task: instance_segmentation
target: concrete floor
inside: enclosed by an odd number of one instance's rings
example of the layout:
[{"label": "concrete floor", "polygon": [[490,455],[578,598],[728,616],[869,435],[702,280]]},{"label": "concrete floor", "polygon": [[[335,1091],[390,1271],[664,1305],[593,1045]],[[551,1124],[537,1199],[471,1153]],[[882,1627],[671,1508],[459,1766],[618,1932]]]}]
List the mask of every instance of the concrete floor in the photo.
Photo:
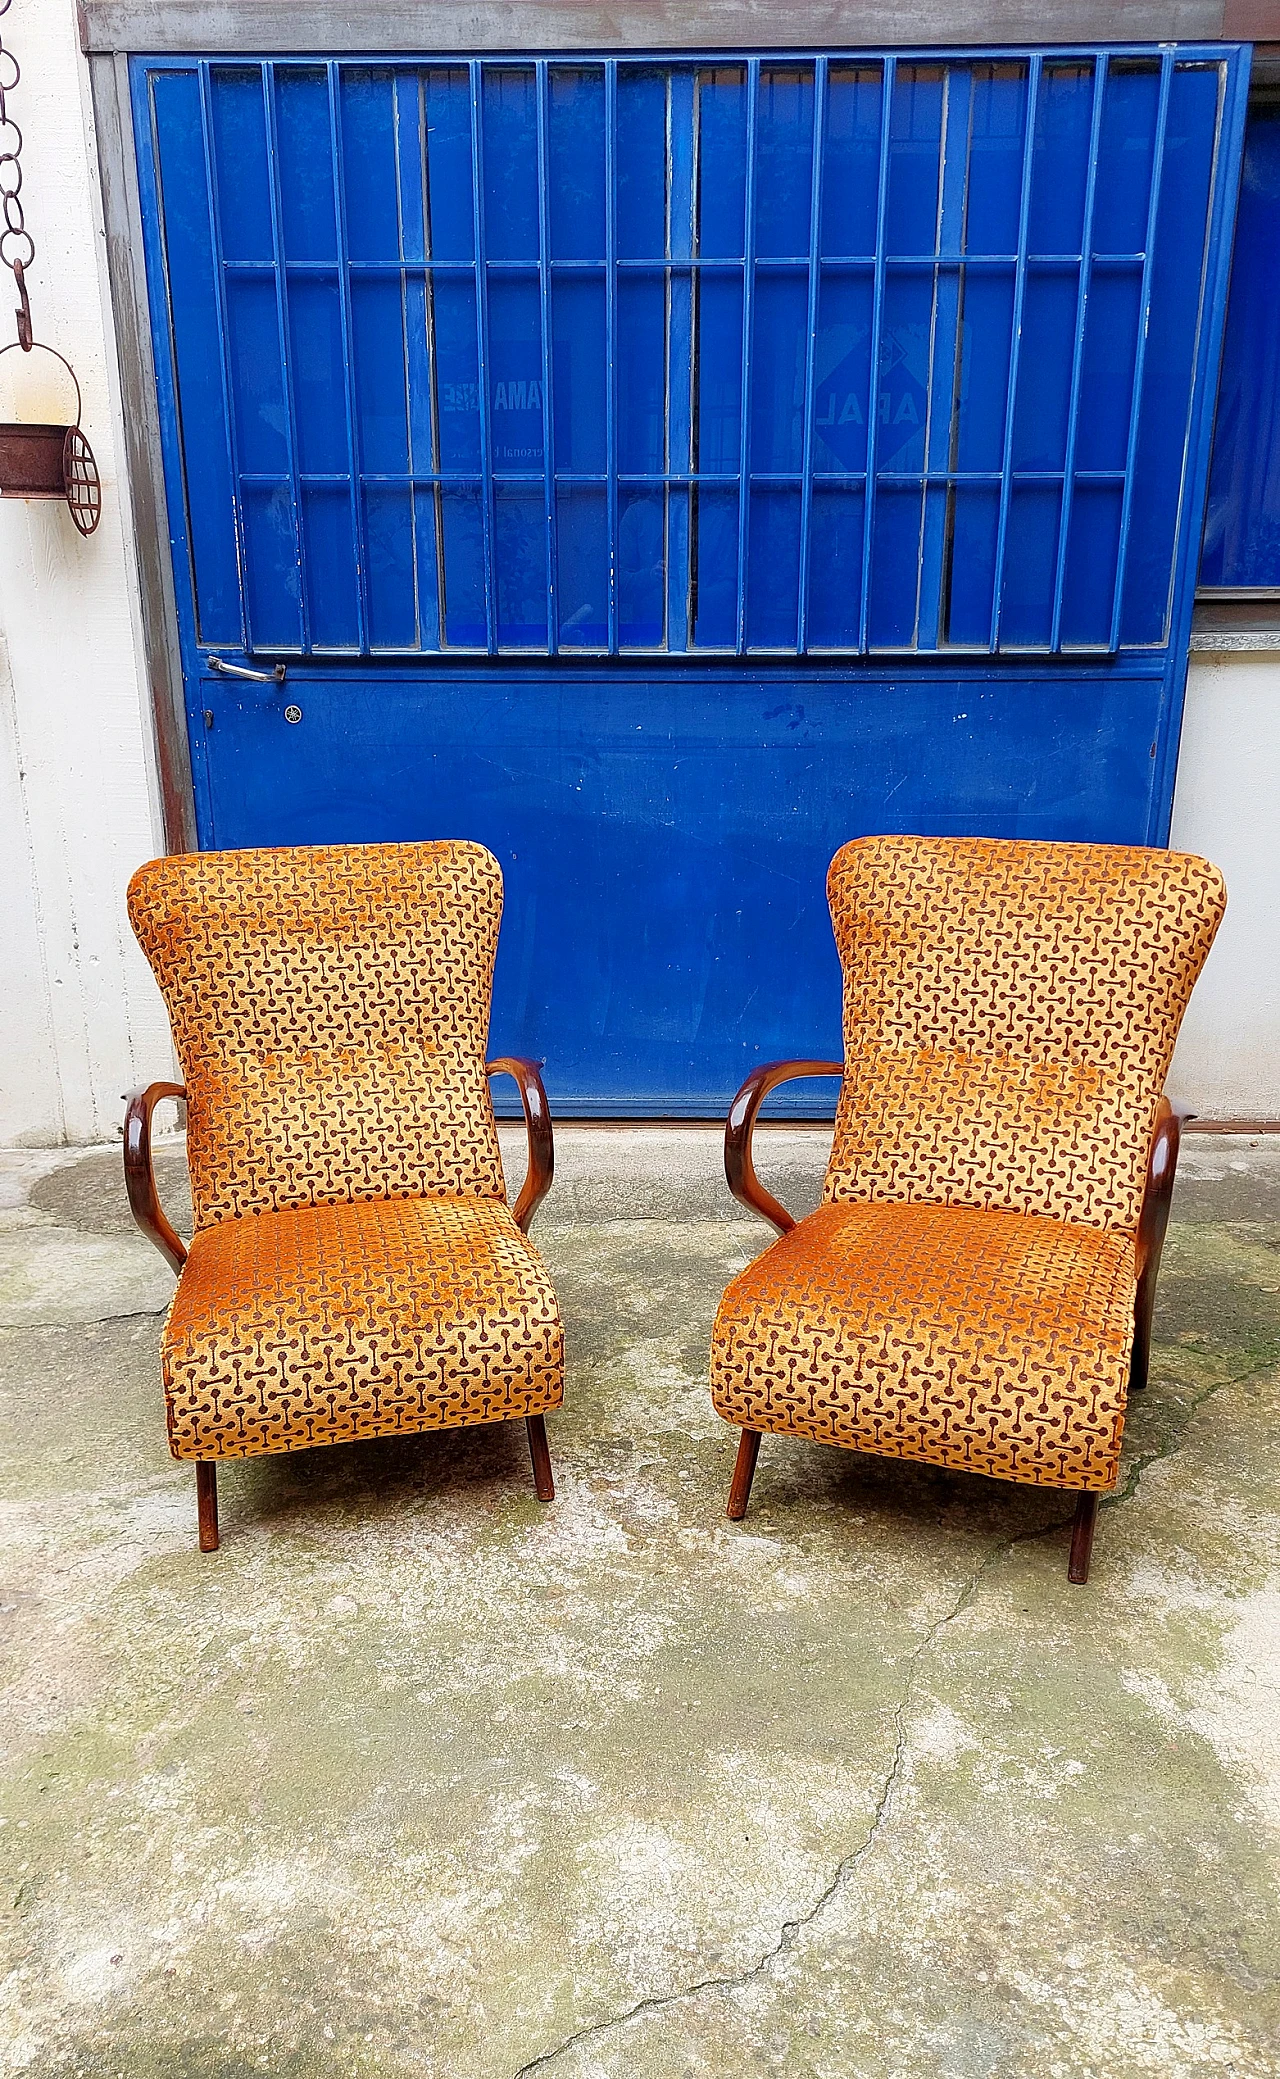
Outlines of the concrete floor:
[{"label": "concrete floor", "polygon": [[[1280,1145],[1203,1138],[1187,1144],[1159,1309],[1152,1386],[1129,1420],[1122,1491],[1102,1512],[1091,1586],[1069,1589],[1062,1497],[767,1439],[746,1525],[722,1515],[734,1443],[709,1406],[704,1378],[710,1320],[723,1282],[769,1238],[727,1200],[711,1131],[577,1129],[560,1134],[560,1176],[538,1231],[569,1321],[569,1398],[549,1426],[560,1492],[550,1511],[535,1503],[519,1428],[338,1448],[224,1471],[222,1553],[197,1554],[192,1474],[166,1456],[155,1345],[169,1274],[127,1223],[115,1151],[0,1156],[0,1358],[3,1364],[4,1867],[0,2071],[129,2079],[242,2079],[251,2073],[437,2079],[675,2079],[781,2073],[803,2079],[1114,2079],[1218,2073],[1272,2079],[1280,2066]],[[760,1166],[794,1203],[816,1195],[821,1134],[768,1132]],[[172,1189],[183,1171],[176,1144],[159,1165]]]}]

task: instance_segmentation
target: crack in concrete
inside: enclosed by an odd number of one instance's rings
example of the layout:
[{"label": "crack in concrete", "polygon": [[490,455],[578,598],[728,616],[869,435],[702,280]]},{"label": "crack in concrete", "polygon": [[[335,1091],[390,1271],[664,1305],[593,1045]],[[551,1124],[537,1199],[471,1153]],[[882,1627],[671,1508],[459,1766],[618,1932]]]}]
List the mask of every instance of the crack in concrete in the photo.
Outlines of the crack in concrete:
[{"label": "crack in concrete", "polygon": [[812,1905],[796,1918],[783,1922],[777,1941],[752,1965],[739,1973],[710,1976],[666,1994],[648,1996],[618,2015],[587,2024],[519,2068],[512,2079],[529,2079],[529,2075],[545,2071],[573,2048],[621,2028],[641,2016],[658,2013],[708,1992],[739,1990],[761,1976],[793,1947],[801,1932],[813,1924],[845,1886],[874,1847],[889,1816],[907,1757],[907,1718],[921,1662],[943,1632],[970,1605],[986,1572],[1006,1551],[1029,1535],[1043,1535],[1041,1531],[1017,1534],[989,1551],[964,1585],[954,1603],[929,1627],[907,1657],[905,1682],[893,1712],[894,1746],[869,1826],[859,1842],[841,1860]]},{"label": "crack in concrete", "polygon": [[[657,2014],[706,1993],[738,1991],[763,1975],[793,1947],[801,1932],[815,1923],[873,1849],[889,1816],[907,1758],[906,1716],[913,1698],[920,1664],[942,1634],[971,1604],[986,1574],[1021,1543],[1034,1541],[1071,1528],[1072,1517],[1062,1517],[1035,1528],[1018,1532],[991,1547],[950,1608],[930,1626],[908,1656],[906,1678],[893,1715],[894,1747],[870,1824],[860,1841],[837,1863],[833,1874],[812,1905],[798,1918],[783,1922],[777,1941],[752,1965],[739,1973],[710,1976],[665,1994],[647,1996],[619,2014],[585,2025],[517,2069],[512,2079],[530,2079],[533,2074],[546,2071],[572,2049],[620,2029],[642,2016]],[[1104,1498],[1108,1506],[1119,1506],[1133,1499],[1148,1467],[1173,1455],[1181,1445],[1192,1417],[1214,1394],[1273,1366],[1275,1353],[1255,1364],[1209,1385],[1183,1406],[1181,1419],[1172,1422],[1160,1447],[1137,1459],[1122,1489]]]},{"label": "crack in concrete", "polygon": [[1172,1457],[1182,1445],[1192,1418],[1214,1396],[1229,1387],[1243,1382],[1275,1367],[1280,1353],[1271,1348],[1268,1354],[1239,1371],[1230,1373],[1208,1385],[1181,1405],[1180,1413],[1169,1424],[1160,1446],[1135,1458],[1129,1470],[1124,1486],[1104,1499],[1107,1506],[1119,1506],[1135,1498],[1143,1477],[1150,1467]]},{"label": "crack in concrete", "polygon": [[76,1330],[90,1329],[125,1322],[163,1319],[168,1310],[167,1306],[157,1309],[133,1309],[117,1314],[105,1314],[86,1320],[44,1320],[0,1323],[0,1336],[22,1334],[37,1331]]}]

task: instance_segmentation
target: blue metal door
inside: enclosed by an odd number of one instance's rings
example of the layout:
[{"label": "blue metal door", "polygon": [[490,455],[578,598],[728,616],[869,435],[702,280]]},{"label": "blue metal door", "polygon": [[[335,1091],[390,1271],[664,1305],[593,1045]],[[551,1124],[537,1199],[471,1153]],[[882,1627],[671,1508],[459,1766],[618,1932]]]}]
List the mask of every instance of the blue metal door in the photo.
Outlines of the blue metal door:
[{"label": "blue metal door", "polygon": [[562,1113],[715,1112],[759,1058],[838,1050],[839,982],[822,893],[827,859],[847,837],[877,829],[1166,840],[1247,80],[1238,49],[1185,47],[1102,53],[364,63],[134,60],[136,134],[200,842],[218,846],[452,835],[482,839],[503,862],[509,895],[495,995],[495,1043],[545,1056],[549,1091]]}]

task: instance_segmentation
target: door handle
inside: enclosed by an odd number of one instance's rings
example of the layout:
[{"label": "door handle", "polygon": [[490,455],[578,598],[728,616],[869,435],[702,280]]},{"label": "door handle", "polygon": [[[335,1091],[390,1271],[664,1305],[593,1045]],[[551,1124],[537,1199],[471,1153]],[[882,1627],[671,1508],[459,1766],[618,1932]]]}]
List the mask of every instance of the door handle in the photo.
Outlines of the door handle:
[{"label": "door handle", "polygon": [[257,670],[231,663],[216,655],[208,658],[208,668],[217,675],[258,682],[284,684],[287,668],[283,662],[277,664],[269,671]]}]

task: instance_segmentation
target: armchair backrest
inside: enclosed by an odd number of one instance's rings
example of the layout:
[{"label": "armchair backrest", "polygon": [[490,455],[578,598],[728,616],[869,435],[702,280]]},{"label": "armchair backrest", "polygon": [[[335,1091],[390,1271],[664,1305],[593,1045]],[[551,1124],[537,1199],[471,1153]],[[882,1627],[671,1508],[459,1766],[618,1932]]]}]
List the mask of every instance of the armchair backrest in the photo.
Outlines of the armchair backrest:
[{"label": "armchair backrest", "polygon": [[845,1069],[825,1190],[827,1199],[941,1204],[1037,1213],[1096,1227],[1133,1230],[1138,1220],[1151,1130],[1181,1018],[1226,906],[1219,870],[1200,857],[1161,850],[1086,844],[885,836],[852,841],[832,861],[827,889],[844,979]]},{"label": "armchair backrest", "polygon": [[318,1203],[423,1195],[501,1197],[505,1187],[484,1063],[503,887],[499,863],[477,843],[440,842],[215,852],[157,859],[137,871],[127,892],[130,920],[166,1000],[187,1092],[189,1164],[197,1228],[238,1215]]}]

